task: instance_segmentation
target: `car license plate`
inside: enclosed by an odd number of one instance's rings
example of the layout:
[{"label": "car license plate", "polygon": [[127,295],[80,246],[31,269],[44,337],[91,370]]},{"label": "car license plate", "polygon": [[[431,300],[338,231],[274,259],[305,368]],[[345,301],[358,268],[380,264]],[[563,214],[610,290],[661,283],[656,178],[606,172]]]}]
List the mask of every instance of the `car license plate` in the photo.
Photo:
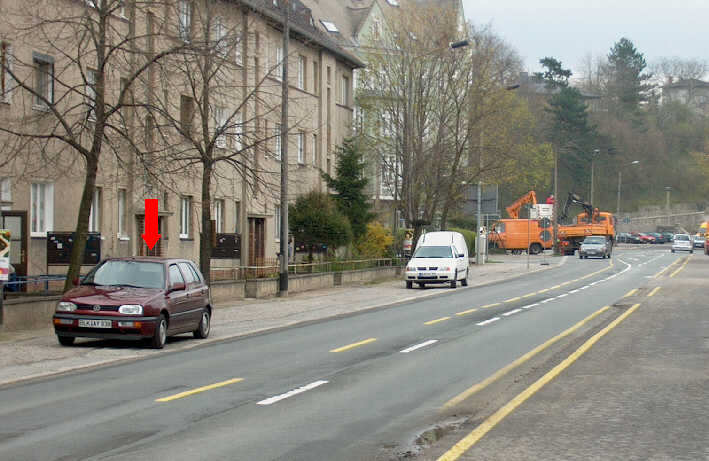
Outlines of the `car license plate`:
[{"label": "car license plate", "polygon": [[423,277],[431,277],[437,275],[434,273],[420,273],[419,275]]},{"label": "car license plate", "polygon": [[112,320],[106,320],[84,319],[79,319],[78,324],[79,327],[96,328],[112,328]]}]

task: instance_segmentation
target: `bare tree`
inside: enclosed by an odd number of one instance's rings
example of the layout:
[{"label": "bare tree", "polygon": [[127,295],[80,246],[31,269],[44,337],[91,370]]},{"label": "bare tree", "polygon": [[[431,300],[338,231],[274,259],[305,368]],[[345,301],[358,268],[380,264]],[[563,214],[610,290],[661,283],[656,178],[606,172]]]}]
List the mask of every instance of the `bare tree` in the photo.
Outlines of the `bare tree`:
[{"label": "bare tree", "polygon": [[[146,23],[153,11],[160,11],[160,2],[112,0],[63,1],[27,0],[17,10],[9,11],[3,25],[18,47],[27,46],[39,51],[21,54],[15,53],[2,64],[13,81],[13,109],[8,118],[0,122],[0,131],[6,135],[15,155],[22,156],[24,171],[39,170],[61,173],[78,167],[84,171],[83,188],[65,289],[71,288],[74,278],[78,276],[85,249],[91,208],[99,167],[107,153],[112,153],[119,162],[125,160],[125,146],[133,144],[127,135],[132,118],[133,94],[141,79],[152,66],[171,54],[183,51],[186,44],[156,39],[156,33],[148,27],[137,27]],[[151,50],[145,53],[146,42]]]}]

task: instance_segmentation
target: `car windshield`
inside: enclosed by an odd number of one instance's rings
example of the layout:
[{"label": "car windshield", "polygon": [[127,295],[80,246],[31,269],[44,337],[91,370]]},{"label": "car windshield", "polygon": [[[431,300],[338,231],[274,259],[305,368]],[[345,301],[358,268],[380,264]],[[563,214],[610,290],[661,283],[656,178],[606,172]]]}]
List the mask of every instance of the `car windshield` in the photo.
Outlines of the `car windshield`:
[{"label": "car windshield", "polygon": [[677,234],[679,235],[675,235],[674,240],[677,241],[687,241],[689,240],[689,236],[685,234]]},{"label": "car windshield", "polygon": [[451,247],[447,246],[424,246],[417,249],[414,255],[415,258],[453,258]]},{"label": "car windshield", "polygon": [[141,288],[164,288],[164,272],[162,263],[142,261],[118,260],[109,260],[89,271],[91,272],[83,279],[82,284],[87,285],[118,286],[129,286]]},{"label": "car windshield", "polygon": [[605,241],[603,237],[588,237],[582,242],[585,244],[604,244]]}]

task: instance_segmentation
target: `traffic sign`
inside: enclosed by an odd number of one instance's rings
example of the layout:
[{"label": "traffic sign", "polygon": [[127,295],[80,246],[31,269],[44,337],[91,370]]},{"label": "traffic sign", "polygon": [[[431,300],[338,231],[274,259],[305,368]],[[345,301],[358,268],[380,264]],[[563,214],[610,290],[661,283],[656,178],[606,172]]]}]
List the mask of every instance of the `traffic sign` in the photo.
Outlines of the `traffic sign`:
[{"label": "traffic sign", "polygon": [[0,229],[0,258],[5,257],[9,257],[10,247],[10,231],[8,230]]}]

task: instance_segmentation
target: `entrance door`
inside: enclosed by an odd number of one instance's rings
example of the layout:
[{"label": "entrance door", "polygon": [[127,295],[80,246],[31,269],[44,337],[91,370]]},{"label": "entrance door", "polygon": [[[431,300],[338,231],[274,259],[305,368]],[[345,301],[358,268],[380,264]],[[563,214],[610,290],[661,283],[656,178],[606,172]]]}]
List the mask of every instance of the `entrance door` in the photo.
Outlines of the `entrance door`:
[{"label": "entrance door", "polygon": [[[144,241],[140,237],[139,256],[163,256],[162,241],[165,235],[163,232],[163,221],[164,217],[160,216],[158,218],[158,231],[161,235],[161,238],[157,240],[156,244],[152,249],[148,249]],[[145,219],[144,215],[137,215],[136,220],[137,228],[139,237],[144,233],[144,223]]]},{"label": "entrance door", "polygon": [[249,266],[259,266],[264,264],[265,254],[265,218],[248,218],[249,226]]},{"label": "entrance door", "polygon": [[[29,237],[27,215],[27,211],[1,211],[2,215],[0,221],[0,228],[9,230],[11,234],[10,263],[14,266],[17,276],[27,276],[28,266],[27,260]],[[21,284],[18,289],[24,291],[26,284]]]}]

